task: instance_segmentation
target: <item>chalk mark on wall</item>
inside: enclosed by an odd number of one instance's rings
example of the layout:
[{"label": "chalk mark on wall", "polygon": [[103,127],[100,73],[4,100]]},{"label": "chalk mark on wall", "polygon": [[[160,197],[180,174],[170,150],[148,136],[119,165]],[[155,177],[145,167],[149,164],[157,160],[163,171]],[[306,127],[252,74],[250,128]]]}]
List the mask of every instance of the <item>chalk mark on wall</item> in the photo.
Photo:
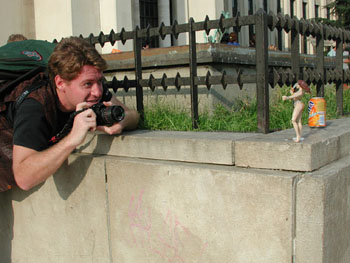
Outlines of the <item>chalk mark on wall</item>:
[{"label": "chalk mark on wall", "polygon": [[[144,196],[144,191],[141,191],[137,197],[132,196],[130,200],[128,216],[129,220],[129,228],[133,245],[138,248],[142,248],[149,253],[155,254],[161,257],[166,262],[173,263],[198,262],[204,252],[207,248],[208,244],[207,242],[202,242],[197,236],[193,235],[189,229],[181,223],[176,215],[169,209],[165,217],[153,212],[152,214],[152,210],[147,206],[143,200]],[[185,244],[191,244],[189,246]]]}]

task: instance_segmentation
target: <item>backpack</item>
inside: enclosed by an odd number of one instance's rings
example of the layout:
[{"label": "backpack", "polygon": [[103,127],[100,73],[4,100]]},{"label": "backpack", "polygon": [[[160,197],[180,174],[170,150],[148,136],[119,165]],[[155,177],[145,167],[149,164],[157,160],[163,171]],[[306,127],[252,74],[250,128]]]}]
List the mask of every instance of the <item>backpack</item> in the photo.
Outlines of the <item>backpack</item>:
[{"label": "backpack", "polygon": [[49,58],[54,49],[57,44],[41,40],[25,40],[23,41],[19,41],[7,43],[6,45],[0,47],[0,81],[4,81],[3,85],[0,84],[0,97],[15,87],[21,82],[30,78],[41,72],[46,70]]}]

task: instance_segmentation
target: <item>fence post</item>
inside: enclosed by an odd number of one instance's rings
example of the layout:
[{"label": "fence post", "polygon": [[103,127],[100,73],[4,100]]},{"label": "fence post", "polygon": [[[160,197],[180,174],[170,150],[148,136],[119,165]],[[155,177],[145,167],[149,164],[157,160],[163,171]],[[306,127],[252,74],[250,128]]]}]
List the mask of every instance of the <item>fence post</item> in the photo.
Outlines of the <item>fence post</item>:
[{"label": "fence post", "polygon": [[198,87],[195,83],[195,79],[197,76],[197,67],[196,46],[196,32],[193,27],[194,22],[193,18],[189,18],[189,50],[190,72],[190,83],[191,103],[191,107],[192,127],[195,129],[199,128],[198,127],[198,118],[199,120],[198,113]]},{"label": "fence post", "polygon": [[269,88],[268,79],[269,75],[268,62],[268,31],[267,15],[263,9],[259,9],[255,15],[256,37],[256,85],[257,93],[256,91],[257,101],[257,121],[258,131],[264,133],[269,133]]},{"label": "fence post", "polygon": [[142,45],[141,38],[138,38],[138,32],[139,28],[137,25],[134,31],[133,47],[134,49],[135,71],[136,89],[136,93],[137,111],[139,112],[141,120],[142,122],[144,119],[144,113],[143,94],[143,89],[140,84],[140,80],[142,79],[142,70],[141,53]]},{"label": "fence post", "polygon": [[316,36],[316,71],[320,78],[319,79],[316,84],[317,90],[317,96],[320,97],[324,97],[324,87],[325,77],[324,58],[324,27],[321,23],[320,28],[320,32],[321,33]]},{"label": "fence post", "polygon": [[337,114],[339,115],[343,115],[343,86],[344,80],[343,61],[343,39],[344,39],[343,35],[344,31],[342,30],[340,34],[340,39],[337,39],[336,44],[336,71],[341,72],[341,76],[342,76],[340,81],[336,81],[336,102]]}]

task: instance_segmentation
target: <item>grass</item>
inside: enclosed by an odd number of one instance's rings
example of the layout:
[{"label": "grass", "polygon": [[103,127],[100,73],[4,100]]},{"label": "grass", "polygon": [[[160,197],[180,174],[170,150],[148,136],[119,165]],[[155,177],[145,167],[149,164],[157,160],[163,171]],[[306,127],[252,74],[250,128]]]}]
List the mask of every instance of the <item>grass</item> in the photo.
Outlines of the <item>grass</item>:
[{"label": "grass", "polygon": [[[221,131],[244,132],[253,132],[257,131],[256,101],[239,101],[238,110],[230,110],[219,104],[218,104],[211,115],[207,112],[200,113],[199,120],[199,128],[195,131]],[[191,116],[188,110],[181,108],[163,104],[155,104],[145,108],[145,117],[144,122],[140,124],[140,128],[154,130],[190,131],[192,131],[192,123]],[[291,119],[293,108],[292,101],[282,101],[282,95],[289,95],[289,87],[284,87],[277,90],[273,98],[270,99],[270,130],[279,130],[292,128]],[[325,91],[325,98],[327,105],[326,111],[328,120],[337,118],[335,92],[335,88],[327,88]],[[302,120],[303,124],[307,124],[308,118],[307,104],[309,99],[316,96],[316,88],[312,88],[312,94],[305,94],[302,100],[305,105]],[[344,112],[350,112],[350,90],[345,90],[343,98],[344,100]]]}]

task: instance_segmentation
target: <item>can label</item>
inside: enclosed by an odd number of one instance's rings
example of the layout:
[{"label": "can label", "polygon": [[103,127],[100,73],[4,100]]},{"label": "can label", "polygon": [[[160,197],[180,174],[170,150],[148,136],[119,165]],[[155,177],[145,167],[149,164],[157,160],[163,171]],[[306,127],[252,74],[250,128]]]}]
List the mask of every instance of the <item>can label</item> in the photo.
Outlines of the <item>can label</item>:
[{"label": "can label", "polygon": [[309,116],[308,119],[308,123],[309,127],[325,127],[326,125],[326,103],[324,98],[320,97],[314,97],[309,100],[308,107]]}]

